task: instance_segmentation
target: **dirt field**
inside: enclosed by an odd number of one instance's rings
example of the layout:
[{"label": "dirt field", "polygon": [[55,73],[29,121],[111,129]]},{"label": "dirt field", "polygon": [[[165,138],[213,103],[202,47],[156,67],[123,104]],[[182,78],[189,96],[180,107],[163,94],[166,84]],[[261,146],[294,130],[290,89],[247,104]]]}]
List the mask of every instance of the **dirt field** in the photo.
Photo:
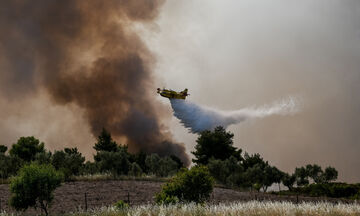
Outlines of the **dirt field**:
[{"label": "dirt field", "polygon": [[[65,183],[55,191],[55,198],[49,213],[56,214],[61,214],[75,211],[80,208],[85,210],[85,193],[86,195],[87,205],[88,209],[96,207],[111,205],[112,204],[119,200],[130,201],[131,205],[145,204],[154,202],[153,195],[161,189],[162,182],[140,181],[118,180],[104,180],[102,181],[85,181],[69,182]],[[242,192],[229,189],[219,188],[215,188],[210,201],[214,203],[223,202],[245,201],[254,200],[279,200],[296,202],[309,201],[327,201],[336,203],[337,202],[350,202],[345,200],[320,198],[301,197],[291,196],[279,196],[268,194],[258,193]],[[9,185],[5,184],[0,185],[0,213],[3,209],[7,212],[14,212],[14,210],[9,207],[8,202],[10,194],[9,189]],[[41,212],[39,211],[29,210],[24,214],[31,215]]]}]

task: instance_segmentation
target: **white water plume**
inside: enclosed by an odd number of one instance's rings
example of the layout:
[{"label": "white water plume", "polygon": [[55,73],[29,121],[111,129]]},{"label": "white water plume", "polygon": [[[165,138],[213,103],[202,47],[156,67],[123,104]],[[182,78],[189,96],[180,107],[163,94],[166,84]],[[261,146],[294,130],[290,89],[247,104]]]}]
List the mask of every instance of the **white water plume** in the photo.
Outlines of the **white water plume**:
[{"label": "white water plume", "polygon": [[273,115],[286,115],[293,114],[299,111],[299,104],[297,99],[293,97],[288,97],[288,98],[277,101],[269,105],[265,105],[260,107],[253,107],[245,108],[237,110],[229,111],[224,111],[204,106],[201,106],[187,100],[175,99],[170,99],[171,105],[173,109],[175,117],[179,119],[181,123],[193,133],[197,133],[201,132],[205,130],[211,130],[218,126],[228,127],[228,126],[233,124],[237,124],[244,121],[252,119],[262,118]]}]

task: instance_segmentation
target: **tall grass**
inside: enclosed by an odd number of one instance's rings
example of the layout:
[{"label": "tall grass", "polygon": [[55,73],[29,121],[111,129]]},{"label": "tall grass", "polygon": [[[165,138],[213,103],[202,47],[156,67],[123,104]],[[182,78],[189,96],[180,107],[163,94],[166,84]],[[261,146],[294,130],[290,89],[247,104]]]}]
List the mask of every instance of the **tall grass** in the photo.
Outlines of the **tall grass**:
[{"label": "tall grass", "polygon": [[146,205],[136,206],[120,210],[113,207],[105,207],[85,212],[70,213],[69,216],[88,216],[92,215],[101,216],[126,216],[130,215],[139,216],[199,216],[263,216],[283,216],[287,215],[296,216],[307,216],[311,215],[322,216],[360,216],[360,205],[356,204],[342,204],[320,203],[307,203],[295,204],[288,202],[268,202],[250,201],[252,202],[226,204],[208,205],[184,204],[164,206],[150,205]]}]

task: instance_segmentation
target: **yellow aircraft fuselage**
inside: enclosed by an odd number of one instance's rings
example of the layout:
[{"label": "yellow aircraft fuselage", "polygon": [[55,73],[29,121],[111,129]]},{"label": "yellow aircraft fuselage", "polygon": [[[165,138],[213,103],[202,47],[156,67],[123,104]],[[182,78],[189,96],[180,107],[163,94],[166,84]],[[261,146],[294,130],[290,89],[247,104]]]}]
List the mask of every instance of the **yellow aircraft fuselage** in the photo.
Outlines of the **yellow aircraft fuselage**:
[{"label": "yellow aircraft fuselage", "polygon": [[165,89],[165,88],[161,90],[159,87],[157,90],[158,95],[159,94],[163,97],[165,97],[171,99],[186,99],[186,98],[189,94],[187,93],[188,89],[183,90],[185,91],[178,92],[171,90]]}]

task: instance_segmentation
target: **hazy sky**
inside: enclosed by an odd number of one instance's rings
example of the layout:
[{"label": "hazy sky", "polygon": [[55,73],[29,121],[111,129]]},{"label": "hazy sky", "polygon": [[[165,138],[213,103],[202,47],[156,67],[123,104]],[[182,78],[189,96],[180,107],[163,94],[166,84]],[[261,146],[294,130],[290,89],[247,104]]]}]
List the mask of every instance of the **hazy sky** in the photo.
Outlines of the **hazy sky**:
[{"label": "hazy sky", "polygon": [[[158,61],[156,71],[158,75],[157,82],[159,86],[181,90],[185,87],[189,89],[191,101],[221,109],[228,110],[263,104],[292,95],[302,99],[302,112],[292,116],[277,116],[233,126],[228,129],[235,134],[235,145],[250,153],[259,153],[272,164],[290,172],[297,166],[315,163],[325,166],[331,165],[338,169],[340,180],[353,181],[360,181],[360,173],[356,171],[360,165],[360,137],[359,133],[360,107],[360,37],[360,1],[341,0],[297,1],[293,0],[259,1],[228,1],[205,0],[191,1],[173,1],[166,2],[155,25],[144,36],[150,49],[156,54]],[[177,120],[173,119],[170,125],[177,139],[186,143],[188,152],[193,150],[196,136],[190,134],[181,126]],[[166,99],[159,98],[160,101],[170,106]]]},{"label": "hazy sky", "polygon": [[[131,28],[137,31],[157,60],[153,69],[155,74],[149,73],[158,87],[166,87],[178,90],[189,89],[189,100],[195,103],[225,110],[229,110],[265,104],[289,96],[301,98],[302,112],[289,116],[274,116],[229,127],[228,129],[235,134],[234,145],[250,153],[259,153],[272,164],[291,173],[295,167],[315,163],[325,166],[334,166],[339,172],[340,181],[360,182],[360,172],[356,172],[360,164],[360,99],[358,95],[360,88],[360,1],[356,0],[231,0],[166,0],[154,24],[152,17],[144,26],[141,20]],[[42,80],[40,62],[32,49],[32,43],[43,45],[36,36],[41,28],[33,30],[39,24],[23,21],[17,25],[27,34],[18,36],[21,40],[14,40],[9,36],[13,44],[0,43],[0,144],[12,145],[20,136],[34,135],[46,143],[46,147],[51,150],[76,146],[90,159],[93,152],[92,147],[95,141],[86,113],[76,101],[63,104],[55,102],[47,89],[49,85],[36,87]],[[69,58],[80,66],[91,67],[85,64],[93,59],[91,48],[100,49],[103,41],[96,41],[90,33],[88,41],[85,36],[72,41],[66,37],[55,37],[70,42]],[[194,149],[196,135],[191,134],[173,117],[169,122],[165,116],[159,126],[163,131],[168,126],[176,141],[185,143],[188,153]],[[156,109],[159,114],[171,112],[169,101],[156,95],[156,88],[146,99],[153,99],[164,106]],[[126,42],[114,36],[111,41],[120,41],[118,45],[106,44],[108,49],[126,47]],[[131,39],[133,35],[127,33],[127,21],[118,25],[126,25],[124,37]],[[97,22],[90,22],[86,29],[96,30]],[[100,15],[90,17],[100,23],[105,22]],[[102,55],[116,56],[116,49],[112,53],[102,52]],[[16,65],[16,53],[21,54],[20,63]],[[142,15],[131,9],[129,15]],[[10,73],[16,71],[31,71],[32,73]],[[35,15],[39,15],[37,9],[30,7]],[[28,34],[36,39],[28,44],[29,39]],[[117,12],[111,10],[110,19]],[[133,90],[125,85],[130,95]],[[130,50],[138,49],[136,44]],[[47,60],[44,54],[41,60]],[[116,106],[112,111],[117,112]]]}]

